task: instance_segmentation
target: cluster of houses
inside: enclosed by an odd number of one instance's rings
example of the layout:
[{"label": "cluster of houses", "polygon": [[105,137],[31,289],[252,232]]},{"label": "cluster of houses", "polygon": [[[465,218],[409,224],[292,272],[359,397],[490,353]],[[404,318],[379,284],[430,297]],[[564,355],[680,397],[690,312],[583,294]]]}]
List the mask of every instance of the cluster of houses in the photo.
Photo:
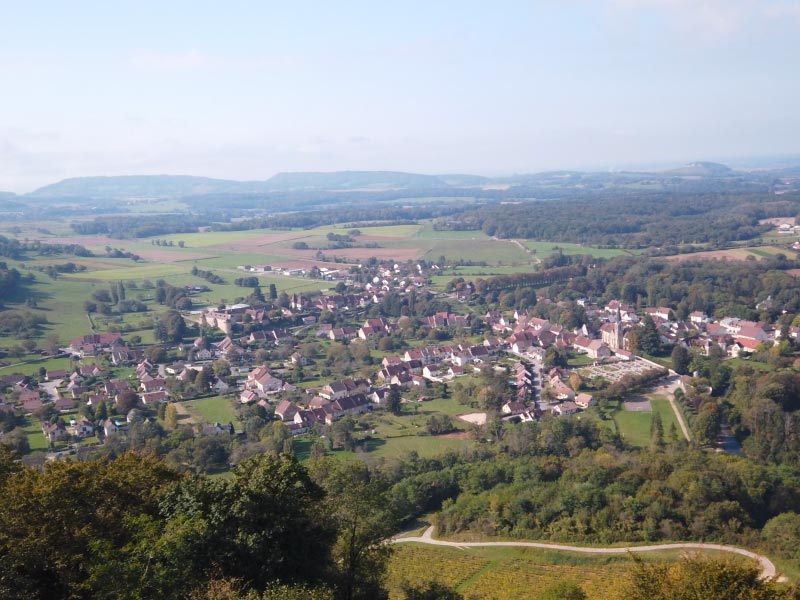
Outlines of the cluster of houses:
[{"label": "cluster of houses", "polygon": [[[495,333],[503,335],[513,353],[538,361],[543,361],[546,350],[552,346],[577,352],[597,360],[614,359],[627,361],[632,359],[631,331],[642,326],[642,320],[632,307],[618,301],[612,301],[602,308],[584,300],[579,302],[584,308],[588,321],[602,323],[595,332],[585,325],[578,330],[571,331],[542,319],[530,316],[524,311],[516,311],[512,318],[496,312],[487,314],[484,319]],[[731,317],[714,320],[701,312],[692,312],[686,320],[677,319],[673,310],[667,307],[651,307],[644,311],[654,322],[662,344],[680,344],[697,349],[707,355],[714,346],[719,347],[729,358],[756,351],[761,344],[780,340],[780,331],[772,324],[749,321]],[[800,328],[789,327],[789,337],[796,338],[800,333]]]},{"label": "cluster of houses", "polygon": [[[303,433],[317,424],[331,424],[343,416],[360,414],[378,406],[385,406],[393,389],[401,393],[410,390],[423,392],[433,383],[446,382],[465,374],[464,366],[471,365],[474,372],[493,367],[498,351],[504,347],[501,341],[491,338],[478,345],[445,345],[408,349],[404,354],[384,357],[373,381],[361,379],[343,379],[332,382],[317,390],[307,390],[308,399],[304,401],[278,400],[274,414],[285,423],[294,434]],[[508,418],[518,420],[536,420],[542,416],[535,408],[535,373],[533,367],[518,360],[514,364],[513,373],[517,394],[515,399],[504,406],[503,411]],[[264,406],[276,400],[270,396],[284,390],[265,365],[251,371],[240,395],[240,402],[255,402]],[[274,381],[271,393],[260,389],[259,380]]]}]

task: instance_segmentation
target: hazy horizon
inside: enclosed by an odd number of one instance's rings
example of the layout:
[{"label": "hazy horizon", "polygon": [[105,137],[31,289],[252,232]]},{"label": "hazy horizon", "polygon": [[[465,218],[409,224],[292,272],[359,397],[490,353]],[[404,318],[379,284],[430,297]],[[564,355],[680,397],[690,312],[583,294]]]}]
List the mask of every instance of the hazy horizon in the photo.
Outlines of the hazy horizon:
[{"label": "hazy horizon", "polygon": [[24,193],[66,178],[102,175],[179,174],[241,180],[264,180],[281,171],[387,170],[421,173],[465,173],[493,176],[553,170],[598,170],[674,166],[692,161],[738,162],[800,155],[798,103],[800,92],[791,56],[800,56],[800,0],[569,0],[558,3],[501,2],[488,7],[478,3],[406,3],[397,7],[354,2],[336,6],[318,2],[280,6],[232,3],[218,10],[188,2],[84,3],[80,8],[6,3],[0,30],[0,83],[5,91],[0,107],[0,190]]}]

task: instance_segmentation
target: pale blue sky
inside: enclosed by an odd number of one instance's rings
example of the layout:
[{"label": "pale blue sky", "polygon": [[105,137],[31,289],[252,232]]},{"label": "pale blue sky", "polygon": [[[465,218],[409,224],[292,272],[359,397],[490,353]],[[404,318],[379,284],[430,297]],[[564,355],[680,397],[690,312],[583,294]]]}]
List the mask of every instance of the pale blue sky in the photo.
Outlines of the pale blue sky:
[{"label": "pale blue sky", "polygon": [[66,177],[142,173],[177,173],[260,180],[284,170],[385,169],[432,173],[459,172],[502,174],[561,168],[600,168],[800,153],[800,0],[573,0],[469,2],[183,2],[49,2],[0,0],[0,190],[23,192]]}]

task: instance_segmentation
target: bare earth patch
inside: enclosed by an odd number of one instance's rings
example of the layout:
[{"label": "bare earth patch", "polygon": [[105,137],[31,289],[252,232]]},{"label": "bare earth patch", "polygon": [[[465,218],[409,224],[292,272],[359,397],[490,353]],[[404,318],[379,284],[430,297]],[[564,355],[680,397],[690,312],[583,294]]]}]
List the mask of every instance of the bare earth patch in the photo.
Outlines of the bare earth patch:
[{"label": "bare earth patch", "polygon": [[652,412],[652,406],[650,400],[646,398],[640,397],[635,398],[631,398],[625,401],[624,402],[624,407],[626,411],[635,412]]},{"label": "bare earth patch", "polygon": [[481,425],[485,425],[486,423],[487,417],[486,413],[480,412],[470,413],[462,415],[458,415],[457,418],[461,420],[472,424]]},{"label": "bare earth patch", "polygon": [[692,260],[709,260],[713,259],[728,260],[734,260],[739,261],[746,260],[747,253],[738,249],[732,249],[728,250],[719,250],[684,254],[667,257],[666,260],[673,262],[684,262]]},{"label": "bare earth patch", "polygon": [[171,404],[174,406],[176,411],[177,421],[183,424],[191,424],[195,423],[194,416],[189,412],[187,408],[183,403],[179,402],[175,402]]}]

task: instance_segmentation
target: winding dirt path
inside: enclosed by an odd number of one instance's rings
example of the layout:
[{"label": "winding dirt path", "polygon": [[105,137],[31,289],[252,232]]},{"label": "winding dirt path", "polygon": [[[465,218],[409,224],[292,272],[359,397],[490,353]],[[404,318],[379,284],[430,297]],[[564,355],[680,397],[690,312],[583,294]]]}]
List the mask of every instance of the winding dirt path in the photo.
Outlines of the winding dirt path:
[{"label": "winding dirt path", "polygon": [[762,572],[762,578],[768,579],[776,577],[776,567],[767,557],[735,546],[705,543],[684,542],[667,544],[623,547],[591,547],[535,542],[450,542],[432,538],[434,526],[429,526],[421,536],[397,538],[392,539],[391,543],[421,543],[440,546],[447,546],[460,548],[475,547],[528,547],[551,550],[556,550],[590,554],[625,554],[629,552],[636,553],[670,550],[714,550],[738,554],[758,561]]}]

